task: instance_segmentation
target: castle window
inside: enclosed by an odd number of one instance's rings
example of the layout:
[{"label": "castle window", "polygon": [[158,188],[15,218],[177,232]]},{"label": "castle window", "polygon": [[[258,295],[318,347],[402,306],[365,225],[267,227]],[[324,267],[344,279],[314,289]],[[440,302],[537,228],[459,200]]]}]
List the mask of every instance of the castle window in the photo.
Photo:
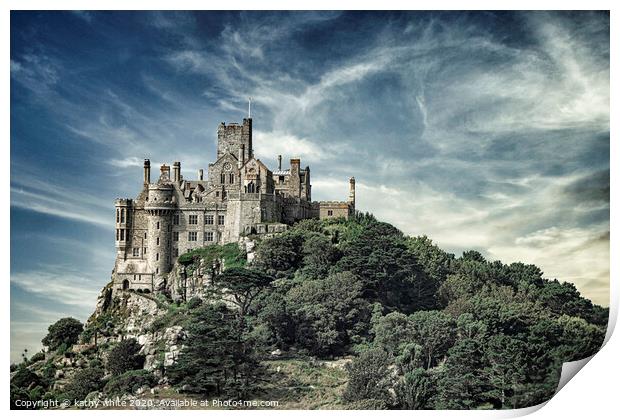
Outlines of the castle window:
[{"label": "castle window", "polygon": [[147,251],[147,249],[145,246],[143,249],[143,255],[146,255]]},{"label": "castle window", "polygon": [[138,257],[139,255],[139,248],[133,248],[133,255],[134,257]]},{"label": "castle window", "polygon": [[120,220],[121,223],[124,223],[125,221],[125,209],[121,209]]},{"label": "castle window", "polygon": [[173,231],[173,241],[178,241],[179,239],[179,232],[175,231],[174,233]]},{"label": "castle window", "polygon": [[119,223],[120,221],[120,210],[118,209],[116,209],[116,223]]},{"label": "castle window", "polygon": [[196,225],[198,222],[198,216],[196,215],[189,215],[189,224],[192,225]]},{"label": "castle window", "polygon": [[133,276],[133,280],[135,281],[137,277],[135,273]]},{"label": "castle window", "polygon": [[220,193],[219,195],[219,191],[216,191],[216,197],[219,197]]},{"label": "castle window", "polygon": [[173,224],[175,225],[179,225],[180,220],[179,215],[180,214],[174,214],[173,217]]},{"label": "castle window", "polygon": [[225,183],[225,174],[223,173],[221,174],[220,175],[220,183],[223,184]]},{"label": "castle window", "polygon": [[197,241],[197,232],[188,232],[188,241]]},{"label": "castle window", "polygon": [[140,280],[142,280],[141,275],[140,273],[138,276],[139,281]]},{"label": "castle window", "polygon": [[255,193],[256,189],[255,184],[252,182],[250,182],[247,186],[247,193]]},{"label": "castle window", "polygon": [[280,175],[279,178],[279,182],[280,184],[284,184],[285,178],[283,175]]},{"label": "castle window", "polygon": [[227,192],[226,191],[222,191],[222,199],[225,200],[227,196]]},{"label": "castle window", "polygon": [[174,257],[178,257],[179,254],[178,249],[179,248],[174,248],[173,251],[173,255]]},{"label": "castle window", "polygon": [[160,223],[159,220],[156,224],[156,229],[158,229],[159,231],[160,227]]},{"label": "castle window", "polygon": [[205,218],[205,224],[208,225],[213,225],[214,223],[214,216],[212,215],[206,215]]},{"label": "castle window", "polygon": [[156,244],[159,245],[160,243],[160,239],[158,236],[156,239]]},{"label": "castle window", "polygon": [[125,231],[126,230],[122,229],[120,231],[120,241],[124,241],[125,239]]},{"label": "castle window", "polygon": [[328,210],[327,212],[328,216],[332,216],[333,214],[333,210]]},{"label": "castle window", "polygon": [[157,266],[156,270],[156,274],[159,274],[159,269]]},{"label": "castle window", "polygon": [[156,253],[156,261],[159,261],[159,253]]},{"label": "castle window", "polygon": [[145,232],[144,235],[144,239],[147,239],[147,232]]},{"label": "castle window", "polygon": [[232,184],[234,183],[234,179],[235,179],[234,173],[230,173],[229,176],[229,183]]},{"label": "castle window", "polygon": [[225,215],[218,215],[218,225],[224,225],[224,220],[225,222],[224,216]]},{"label": "castle window", "polygon": [[213,242],[214,237],[214,233],[210,231],[206,232],[205,233],[205,241],[209,242]]},{"label": "castle window", "polygon": [[120,231],[118,228],[116,231],[116,241],[119,241],[120,239]]}]

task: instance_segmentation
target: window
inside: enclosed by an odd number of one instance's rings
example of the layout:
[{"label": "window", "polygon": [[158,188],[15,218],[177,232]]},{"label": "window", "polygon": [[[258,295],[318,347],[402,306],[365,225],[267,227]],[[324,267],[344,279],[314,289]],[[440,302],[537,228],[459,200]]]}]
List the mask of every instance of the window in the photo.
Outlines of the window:
[{"label": "window", "polygon": [[144,239],[147,239],[147,234],[145,231],[144,235]]},{"label": "window", "polygon": [[188,248],[186,252],[187,253],[191,252],[192,250],[192,248]]},{"label": "window", "polygon": [[188,232],[188,241],[197,241],[197,232]]},{"label": "window", "polygon": [[120,216],[119,218],[120,212],[120,210],[118,209],[116,209],[116,223],[119,223],[120,221]]},{"label": "window", "polygon": [[175,225],[179,225],[180,217],[179,219],[179,214],[174,214],[173,217],[173,224]]},{"label": "window", "polygon": [[235,177],[233,173],[230,173],[229,176],[229,183],[231,184],[235,183],[234,182]]},{"label": "window", "polygon": [[156,245],[159,245],[160,243],[160,239],[158,236],[156,239]]},{"label": "window", "polygon": [[224,225],[224,215],[218,215],[218,225]]},{"label": "window", "polygon": [[225,183],[225,174],[223,173],[221,174],[220,175],[220,183],[223,184]]},{"label": "window", "polygon": [[256,187],[255,189],[255,184],[252,182],[250,182],[247,186],[247,193],[255,193]]},{"label": "window", "polygon": [[139,255],[139,248],[133,248],[133,255],[134,257],[138,257]]},{"label": "window", "polygon": [[284,184],[285,178],[284,176],[280,175],[279,178],[279,182],[280,184]]},{"label": "window", "polygon": [[332,216],[333,214],[333,210],[328,210],[328,216]]},{"label": "window", "polygon": [[173,251],[173,255],[174,257],[178,257],[179,253],[178,252],[178,248],[174,248]]},{"label": "window", "polygon": [[120,231],[120,241],[124,241],[125,239],[125,231],[126,230],[122,229]]},{"label": "window", "polygon": [[116,241],[119,241],[120,239],[120,231],[118,228],[116,231]]},{"label": "window", "polygon": [[121,213],[120,215],[121,217],[120,222],[123,223],[125,222],[125,209],[121,209]]},{"label": "window", "polygon": [[143,253],[145,256],[147,252],[147,248],[145,246],[143,249]]},{"label": "window", "polygon": [[196,215],[189,215],[189,224],[192,225],[196,225],[198,222],[198,216]]},{"label": "window", "polygon": [[205,233],[205,241],[209,242],[213,242],[214,237],[214,233],[210,231],[206,232]]},{"label": "window", "polygon": [[159,261],[159,253],[156,253],[156,261]]},{"label": "window", "polygon": [[159,274],[159,269],[157,266],[156,270],[156,274]]},{"label": "window", "polygon": [[205,218],[205,224],[208,225],[213,225],[214,223],[214,216],[212,215],[206,215]]},{"label": "window", "polygon": [[173,241],[178,241],[179,239],[179,232],[175,231],[172,236],[173,236]]}]

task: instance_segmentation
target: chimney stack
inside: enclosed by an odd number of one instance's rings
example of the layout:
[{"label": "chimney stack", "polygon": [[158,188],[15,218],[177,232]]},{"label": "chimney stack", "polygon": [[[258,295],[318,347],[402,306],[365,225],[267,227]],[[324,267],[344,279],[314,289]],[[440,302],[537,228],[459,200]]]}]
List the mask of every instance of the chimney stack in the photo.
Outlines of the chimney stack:
[{"label": "chimney stack", "polygon": [[144,162],[144,184],[146,185],[150,184],[150,161],[149,159],[145,159]]},{"label": "chimney stack", "polygon": [[278,170],[281,170],[282,159],[282,155],[278,155]]},{"label": "chimney stack", "polygon": [[181,163],[177,161],[173,163],[173,181],[179,183],[180,181],[180,177]]},{"label": "chimney stack", "polygon": [[200,182],[201,181],[203,180],[203,169],[199,169],[198,174]]}]

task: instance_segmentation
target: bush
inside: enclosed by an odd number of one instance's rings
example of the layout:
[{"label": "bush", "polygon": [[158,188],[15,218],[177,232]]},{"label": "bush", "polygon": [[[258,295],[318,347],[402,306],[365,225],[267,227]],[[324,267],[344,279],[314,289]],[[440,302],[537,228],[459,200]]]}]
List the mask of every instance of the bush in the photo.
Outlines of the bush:
[{"label": "bush", "polygon": [[81,322],[76,319],[68,317],[69,318],[63,318],[48,327],[48,334],[42,339],[42,344],[49,347],[52,351],[58,349],[60,346],[65,345],[65,349],[77,343],[80,335],[83,330],[83,326]]},{"label": "bush", "polygon": [[141,369],[139,370],[132,370],[125,372],[119,376],[113,378],[104,386],[103,392],[110,397],[120,396],[124,394],[132,394],[136,392],[138,388],[147,386],[150,387],[154,386],[158,382],[151,372]]},{"label": "bush", "polygon": [[29,362],[32,363],[34,363],[40,361],[45,360],[45,356],[43,352],[37,352],[31,357]]},{"label": "bush", "polygon": [[202,304],[202,299],[196,296],[190,299],[187,304],[187,308],[191,310],[192,309],[194,309],[198,307]]},{"label": "bush", "polygon": [[381,349],[373,349],[363,353],[346,367],[348,372],[349,380],[343,395],[344,400],[350,402],[364,400],[377,400],[386,402],[386,405],[390,400],[390,396],[388,390],[391,384],[389,383],[391,375],[388,367],[391,359],[387,353]]},{"label": "bush", "polygon": [[73,378],[65,388],[62,394],[62,399],[69,399],[70,401],[83,400],[90,392],[101,390],[103,383],[103,379],[104,373],[102,369],[96,368],[85,368],[77,371]]},{"label": "bush", "polygon": [[142,369],[144,362],[144,356],[138,354],[141,347],[135,339],[122,340],[118,345],[111,350],[108,357],[107,366],[108,370],[114,375],[119,375],[130,370]]}]

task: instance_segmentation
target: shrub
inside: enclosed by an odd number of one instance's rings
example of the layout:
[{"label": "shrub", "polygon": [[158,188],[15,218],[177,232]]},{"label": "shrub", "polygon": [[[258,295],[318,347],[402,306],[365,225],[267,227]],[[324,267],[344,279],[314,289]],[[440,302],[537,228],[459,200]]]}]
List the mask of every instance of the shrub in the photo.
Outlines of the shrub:
[{"label": "shrub", "polygon": [[69,399],[70,401],[83,400],[90,392],[101,390],[103,383],[103,379],[104,373],[102,369],[96,368],[85,368],[77,371],[73,378],[65,388],[62,394],[62,399]]},{"label": "shrub", "polygon": [[135,339],[122,340],[118,345],[111,350],[108,357],[107,366],[108,370],[114,375],[118,375],[130,370],[133,370],[142,368],[144,363],[144,356],[138,354],[141,347]]},{"label": "shrub", "polygon": [[342,397],[347,401],[374,400],[378,400],[388,402],[390,398],[388,391],[391,374],[388,367],[391,359],[387,353],[381,349],[373,349],[363,353],[346,367],[349,377],[349,381]]},{"label": "shrub", "polygon": [[120,396],[124,394],[132,394],[136,392],[138,388],[146,386],[151,387],[155,385],[157,381],[153,374],[145,370],[142,369],[138,370],[131,370],[111,379],[105,386],[103,392],[110,397]]},{"label": "shrub", "polygon": [[194,309],[196,308],[202,304],[202,299],[196,296],[190,299],[187,304],[188,309]]}]

